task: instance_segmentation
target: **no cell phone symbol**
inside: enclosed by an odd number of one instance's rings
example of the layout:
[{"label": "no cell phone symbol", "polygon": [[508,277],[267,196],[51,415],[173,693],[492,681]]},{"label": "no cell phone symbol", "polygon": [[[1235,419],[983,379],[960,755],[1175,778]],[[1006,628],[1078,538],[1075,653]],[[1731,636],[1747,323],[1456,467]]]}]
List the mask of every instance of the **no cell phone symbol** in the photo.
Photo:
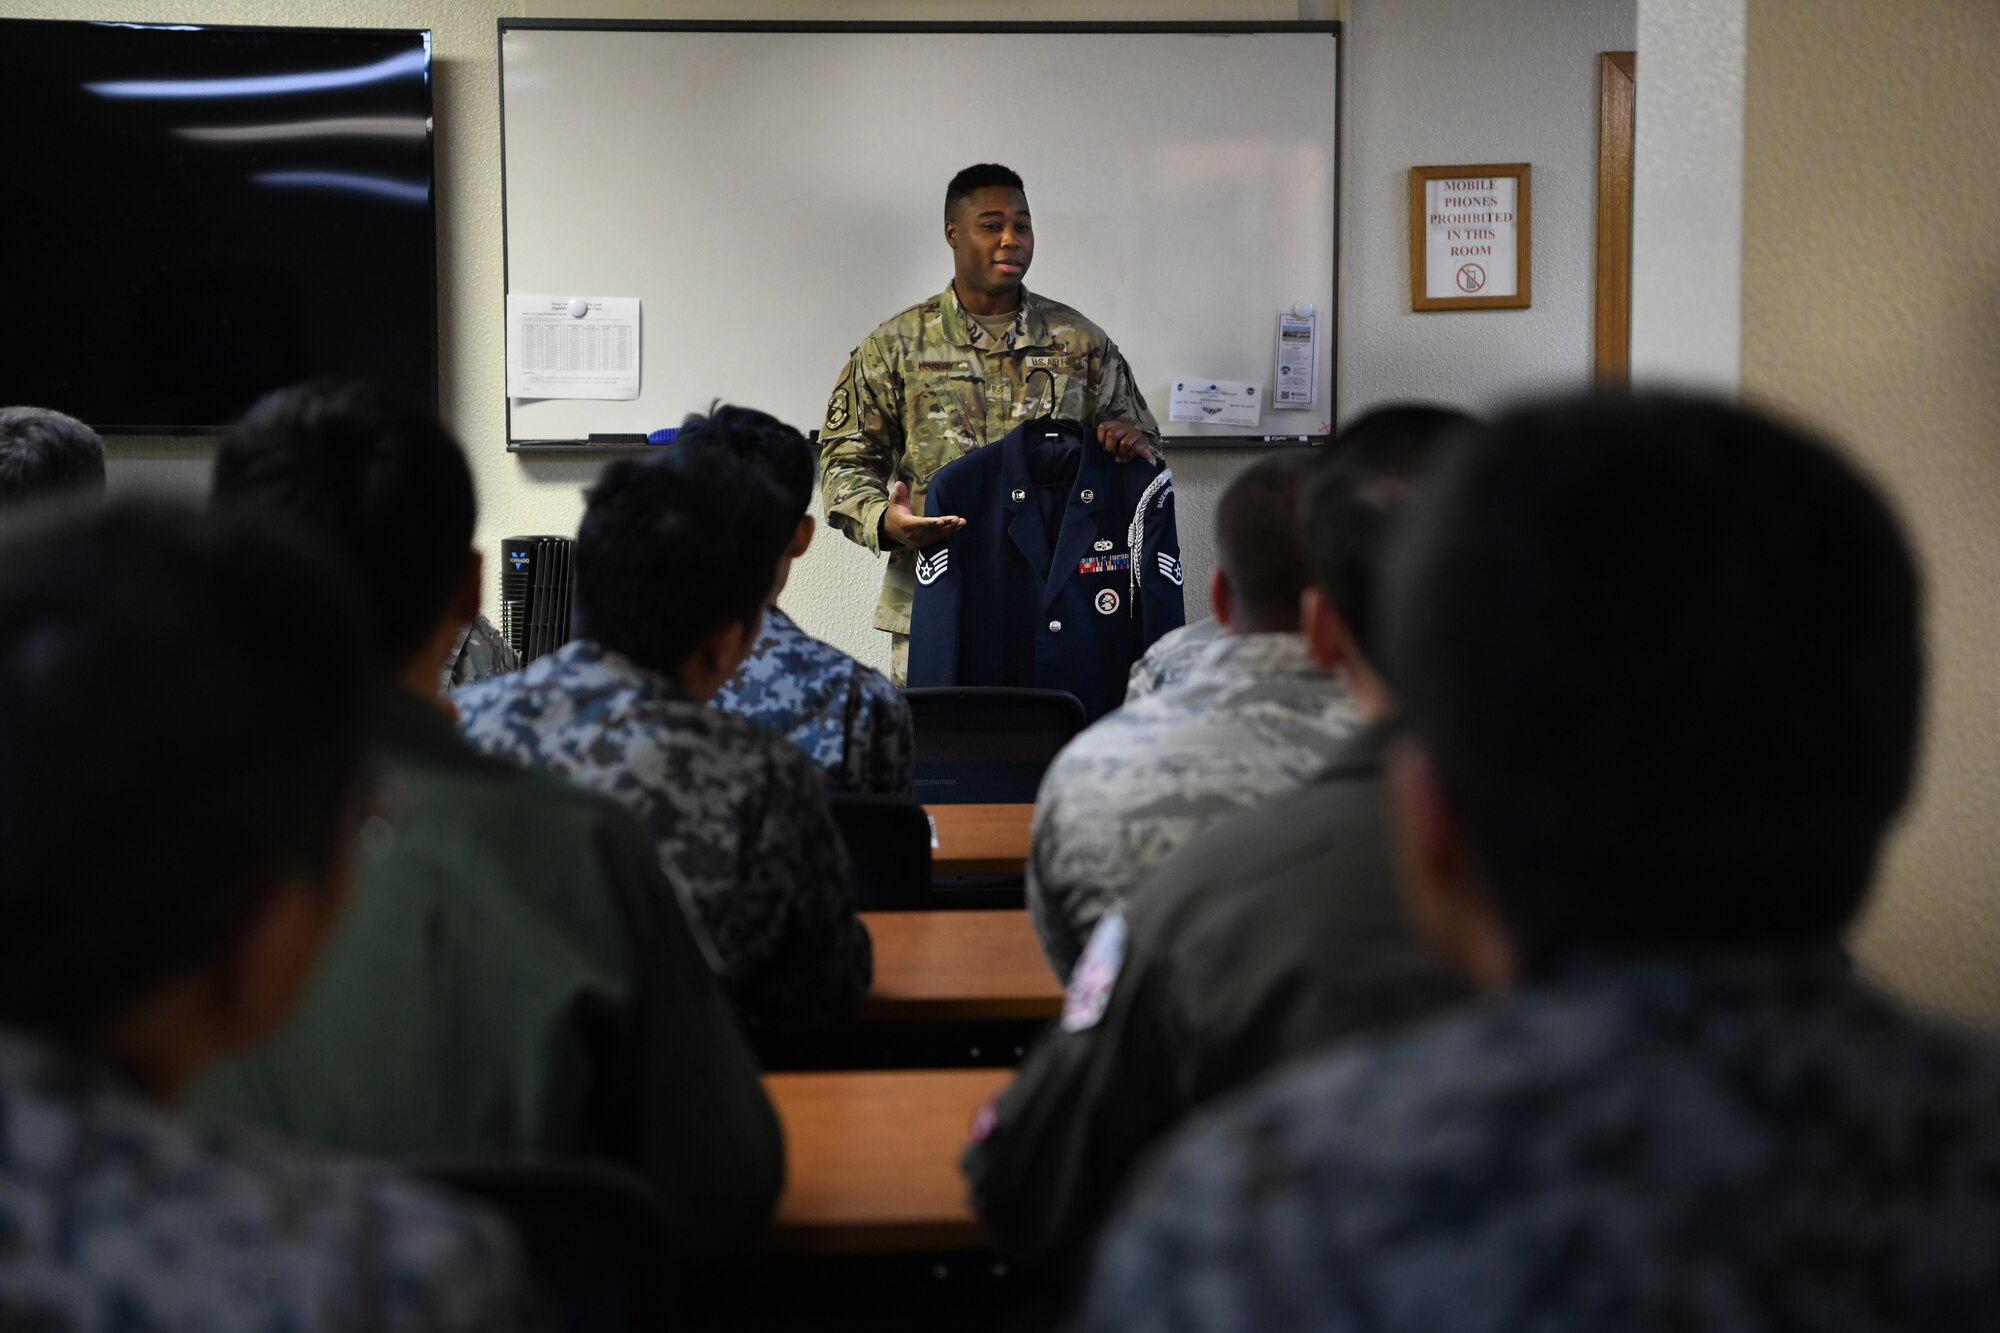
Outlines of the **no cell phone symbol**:
[{"label": "no cell phone symbol", "polygon": [[1456,282],[1462,291],[1469,294],[1479,292],[1486,283],[1486,275],[1481,265],[1474,263],[1468,263],[1461,266],[1456,272]]}]

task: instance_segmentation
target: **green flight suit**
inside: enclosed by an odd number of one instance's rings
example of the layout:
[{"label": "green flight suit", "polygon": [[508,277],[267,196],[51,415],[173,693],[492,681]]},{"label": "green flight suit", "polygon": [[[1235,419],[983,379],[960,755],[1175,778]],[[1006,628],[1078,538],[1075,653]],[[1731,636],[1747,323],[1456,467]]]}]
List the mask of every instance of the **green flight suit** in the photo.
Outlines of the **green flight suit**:
[{"label": "green flight suit", "polygon": [[882,324],[855,349],[830,398],[820,437],[822,488],[829,523],[872,552],[891,551],[873,624],[897,636],[896,682],[901,684],[914,584],[915,550],[882,545],[881,519],[896,481],[909,484],[912,508],[921,516],[931,476],[962,455],[1002,438],[1024,419],[1045,415],[1079,420],[1091,427],[1113,419],[1138,426],[1158,452],[1160,431],[1123,356],[1103,330],[1069,307],[1024,290],[1013,323],[996,337],[968,315],[951,287]]},{"label": "green flight suit", "polygon": [[439,1157],[604,1157],[636,1170],[659,1187],[677,1243],[691,1253],[747,1246],[763,1229],[783,1180],[783,1144],[752,1053],[663,873],[651,838],[622,807],[602,796],[474,752],[435,703],[398,688],[382,698],[377,720],[385,767],[386,835],[366,840],[349,906],[296,1011],[270,1043],[213,1069],[191,1089],[191,1106],[348,1151]]}]

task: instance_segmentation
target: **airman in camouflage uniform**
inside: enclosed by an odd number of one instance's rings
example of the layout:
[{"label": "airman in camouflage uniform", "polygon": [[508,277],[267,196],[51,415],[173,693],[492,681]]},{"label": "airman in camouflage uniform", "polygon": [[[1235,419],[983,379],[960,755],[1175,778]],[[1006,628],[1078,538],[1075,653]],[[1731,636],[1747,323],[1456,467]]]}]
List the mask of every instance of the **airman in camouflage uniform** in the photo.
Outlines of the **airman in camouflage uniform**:
[{"label": "airman in camouflage uniform", "polygon": [[823,771],[830,791],[910,795],[914,780],[913,726],[909,704],[886,677],[808,634],[776,606],[766,613],[761,634],[747,659],[711,702],[717,707],[788,736]]},{"label": "airman in camouflage uniform", "polygon": [[138,1099],[122,1079],[90,1058],[0,1032],[0,1263],[0,1327],[61,1333],[89,1330],[203,1330],[207,1333],[443,1333],[538,1328],[512,1243],[497,1217],[373,1166],[322,1156],[263,1135],[176,1118]]},{"label": "airman in camouflage uniform", "polygon": [[1027,903],[1045,954],[1059,978],[1066,978],[1101,914],[1127,900],[1174,850],[1233,812],[1294,788],[1328,765],[1360,723],[1345,684],[1313,661],[1304,638],[1296,632],[1225,634],[1203,647],[1186,679],[1110,714],[1072,741],[1054,760],[1038,791],[1026,880]]},{"label": "airman in camouflage uniform", "polygon": [[870,939],[855,913],[847,856],[827,807],[824,780],[813,762],[784,736],[701,702],[676,682],[588,639],[578,639],[521,670],[454,691],[462,729],[475,748],[609,794],[636,812],[654,835],[661,858],[679,869],[722,966],[723,981],[745,1018],[785,1026],[824,1024],[846,1016],[864,1000],[873,975]]},{"label": "airman in camouflage uniform", "polygon": [[1991,1327],[2000,1297],[2000,1055],[1989,1042],[1917,1021],[1849,977],[1837,956],[1802,954],[1593,966],[1430,1024],[1404,1040],[1380,1039],[1294,1067],[1182,1137],[1106,1238],[1079,1330],[1338,1330],[1343,1333],[1534,1328],[1548,1333],[1681,1328],[1736,1333],[1781,1329],[1882,1333]]},{"label": "airman in camouflage uniform", "polygon": [[1170,631],[1152,644],[1130,670],[1125,701],[1130,704],[1182,679],[1203,648],[1224,631],[1215,618],[1211,616]]},{"label": "airman in camouflage uniform", "polygon": [[501,631],[481,614],[459,630],[451,653],[440,673],[440,691],[514,671],[520,667],[519,659]]},{"label": "airman in camouflage uniform", "polygon": [[[882,528],[895,484],[907,484],[911,508],[920,516],[930,478],[948,463],[1005,436],[1025,419],[1047,415],[1082,421],[1122,458],[1138,437],[1125,435],[1122,444],[1106,435],[1111,422],[1135,427],[1151,450],[1160,450],[1159,429],[1122,354],[1101,329],[1068,306],[1035,295],[1019,284],[1034,250],[1019,176],[989,164],[961,171],[947,191],[946,235],[955,252],[955,279],[942,293],[886,321],[854,350],[831,395],[820,436],[823,493],[829,522],[870,552],[892,551],[873,624],[895,635],[892,678],[904,681],[916,551],[896,544]],[[1012,318],[973,315],[960,296],[968,289]]]}]

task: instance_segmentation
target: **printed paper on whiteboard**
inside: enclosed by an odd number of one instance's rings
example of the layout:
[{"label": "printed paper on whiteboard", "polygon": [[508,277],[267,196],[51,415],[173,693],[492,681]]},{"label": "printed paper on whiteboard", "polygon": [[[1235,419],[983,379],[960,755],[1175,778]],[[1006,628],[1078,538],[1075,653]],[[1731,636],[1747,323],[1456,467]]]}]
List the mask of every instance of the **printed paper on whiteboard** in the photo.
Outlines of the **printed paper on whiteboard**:
[{"label": "printed paper on whiteboard", "polygon": [[571,295],[508,295],[507,302],[508,395],[516,398],[630,400],[639,397],[640,300],[636,298],[582,297]]},{"label": "printed paper on whiteboard", "polygon": [[1249,382],[1180,378],[1172,382],[1169,421],[1192,422],[1253,428],[1259,423],[1262,395],[1259,384]]},{"label": "printed paper on whiteboard", "polygon": [[1309,408],[1314,405],[1316,369],[1318,360],[1316,323],[1317,313],[1301,316],[1289,311],[1279,311],[1275,356],[1276,375],[1272,406],[1278,410],[1297,410]]}]

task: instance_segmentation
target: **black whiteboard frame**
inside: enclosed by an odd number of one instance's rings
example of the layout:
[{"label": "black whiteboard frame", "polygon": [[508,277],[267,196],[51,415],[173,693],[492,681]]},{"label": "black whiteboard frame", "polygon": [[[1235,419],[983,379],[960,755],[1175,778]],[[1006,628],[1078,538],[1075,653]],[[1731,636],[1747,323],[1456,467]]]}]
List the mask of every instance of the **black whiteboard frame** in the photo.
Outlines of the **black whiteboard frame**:
[{"label": "black whiteboard frame", "polygon": [[[616,19],[500,17],[496,21],[496,75],[500,80],[499,113],[502,198],[503,356],[506,327],[504,302],[511,285],[507,269],[505,35],[510,31],[680,32],[1102,34],[1191,34],[1195,35],[1322,34],[1335,37],[1336,96],[1345,99],[1345,42],[1341,20],[1041,21],[970,22],[866,20],[849,21],[807,20]],[[1346,117],[1336,115],[1332,216],[1332,309],[1326,314],[1332,342],[1327,388],[1328,420],[1337,423],[1340,304],[1340,228],[1343,188],[1342,135]],[[1162,431],[1162,444],[1174,450],[1325,446],[1333,437],[1328,433],[1292,433],[1231,436],[1175,436]],[[575,455],[647,452],[651,445],[555,440],[513,440],[511,394],[505,401],[507,449],[509,453]]]}]

